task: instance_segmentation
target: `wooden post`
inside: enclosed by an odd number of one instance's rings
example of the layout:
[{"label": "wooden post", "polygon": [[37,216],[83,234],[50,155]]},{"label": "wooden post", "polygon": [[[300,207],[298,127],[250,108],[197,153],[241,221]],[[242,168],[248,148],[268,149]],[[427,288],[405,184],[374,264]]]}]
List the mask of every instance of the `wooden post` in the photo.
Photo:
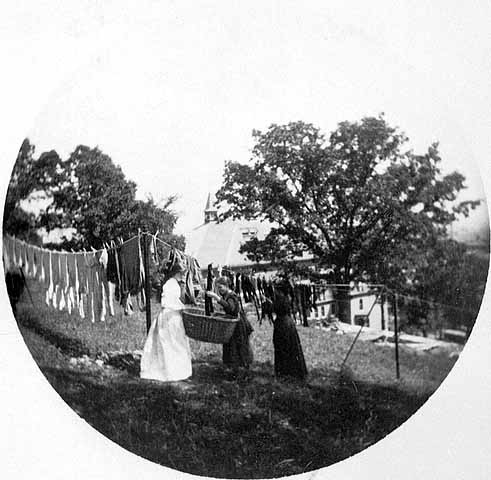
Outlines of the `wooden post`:
[{"label": "wooden post", "polygon": [[384,311],[384,295],[382,292],[381,297],[381,326],[383,331],[385,332],[386,330],[386,323]]},{"label": "wooden post", "polygon": [[397,379],[400,379],[399,352],[398,343],[398,305],[397,307],[398,300],[398,296],[396,292],[394,295],[394,329],[395,351],[396,371],[396,375]]},{"label": "wooden post", "polygon": [[145,281],[144,285],[145,297],[146,323],[147,334],[150,328],[152,319],[151,308],[151,289],[150,266],[150,238],[149,234],[145,233],[143,235],[143,255],[144,265]]}]

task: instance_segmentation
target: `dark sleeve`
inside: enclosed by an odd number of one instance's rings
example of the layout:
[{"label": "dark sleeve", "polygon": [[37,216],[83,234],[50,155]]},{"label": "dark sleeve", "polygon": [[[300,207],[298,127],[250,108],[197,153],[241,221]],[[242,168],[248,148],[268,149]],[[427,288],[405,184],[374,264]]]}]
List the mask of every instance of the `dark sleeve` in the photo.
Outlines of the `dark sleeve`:
[{"label": "dark sleeve", "polygon": [[223,308],[226,314],[233,316],[238,316],[240,307],[239,304],[237,297],[231,295],[226,298],[227,299],[222,299],[222,298],[217,301]]}]

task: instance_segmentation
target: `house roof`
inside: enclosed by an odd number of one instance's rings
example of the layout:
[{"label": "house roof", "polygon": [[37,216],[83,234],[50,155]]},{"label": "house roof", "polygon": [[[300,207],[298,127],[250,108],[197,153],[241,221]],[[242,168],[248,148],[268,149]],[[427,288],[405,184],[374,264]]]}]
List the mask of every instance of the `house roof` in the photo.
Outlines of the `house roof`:
[{"label": "house roof", "polygon": [[[240,254],[239,250],[242,244],[254,237],[262,241],[267,235],[273,226],[270,222],[257,220],[228,219],[219,223],[214,220],[208,221],[192,230],[186,237],[186,253],[197,259],[203,269],[210,264],[239,268],[251,266],[257,264],[248,260],[245,254]],[[208,213],[217,213],[214,194],[209,193],[205,207],[205,219]],[[313,255],[305,253],[300,257],[294,258],[301,261],[311,260]],[[270,262],[259,262],[266,265]]]},{"label": "house roof", "polygon": [[239,254],[240,246],[252,236],[262,239],[269,233],[271,226],[268,222],[227,219],[221,223],[213,222],[204,223],[190,232],[187,236],[186,249],[186,253],[196,258],[203,269],[209,264],[236,267],[244,267],[252,264],[252,262],[246,258],[245,254]]}]

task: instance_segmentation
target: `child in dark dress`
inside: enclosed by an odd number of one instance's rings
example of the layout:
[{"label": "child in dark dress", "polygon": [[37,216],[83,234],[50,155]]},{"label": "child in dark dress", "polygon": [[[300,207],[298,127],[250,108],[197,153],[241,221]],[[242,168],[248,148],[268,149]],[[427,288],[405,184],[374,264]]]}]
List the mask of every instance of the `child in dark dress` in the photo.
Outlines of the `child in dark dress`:
[{"label": "child in dark dress", "polygon": [[300,380],[304,380],[307,375],[307,370],[302,348],[297,330],[294,322],[290,314],[291,310],[290,303],[287,296],[280,290],[276,290],[273,302],[273,310],[275,314],[273,337],[274,353],[274,361],[275,375],[279,377],[289,376],[294,377]]},{"label": "child in dark dress", "polygon": [[209,291],[205,292],[209,297],[214,298],[222,307],[225,313],[234,317],[238,317],[238,321],[231,338],[228,342],[223,345],[223,363],[233,368],[242,367],[248,368],[254,359],[249,337],[253,329],[245,313],[241,307],[239,298],[236,293],[230,289],[228,277],[220,277],[216,280],[219,296],[213,292]]}]

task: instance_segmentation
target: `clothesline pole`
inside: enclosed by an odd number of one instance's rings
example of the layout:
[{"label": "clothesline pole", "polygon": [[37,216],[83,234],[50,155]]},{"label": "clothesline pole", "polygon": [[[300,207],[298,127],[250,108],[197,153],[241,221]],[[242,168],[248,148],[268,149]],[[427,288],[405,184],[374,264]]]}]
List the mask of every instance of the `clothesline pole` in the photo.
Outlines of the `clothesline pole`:
[{"label": "clothesline pole", "polygon": [[145,279],[144,283],[145,295],[146,325],[147,334],[150,329],[152,317],[151,310],[151,290],[150,267],[149,256],[150,248],[150,244],[151,238],[149,234],[143,232],[143,255],[144,267]]},{"label": "clothesline pole", "polygon": [[394,295],[394,331],[395,351],[396,373],[397,380],[398,379],[400,379],[399,353],[398,336],[398,295],[396,292]]}]

